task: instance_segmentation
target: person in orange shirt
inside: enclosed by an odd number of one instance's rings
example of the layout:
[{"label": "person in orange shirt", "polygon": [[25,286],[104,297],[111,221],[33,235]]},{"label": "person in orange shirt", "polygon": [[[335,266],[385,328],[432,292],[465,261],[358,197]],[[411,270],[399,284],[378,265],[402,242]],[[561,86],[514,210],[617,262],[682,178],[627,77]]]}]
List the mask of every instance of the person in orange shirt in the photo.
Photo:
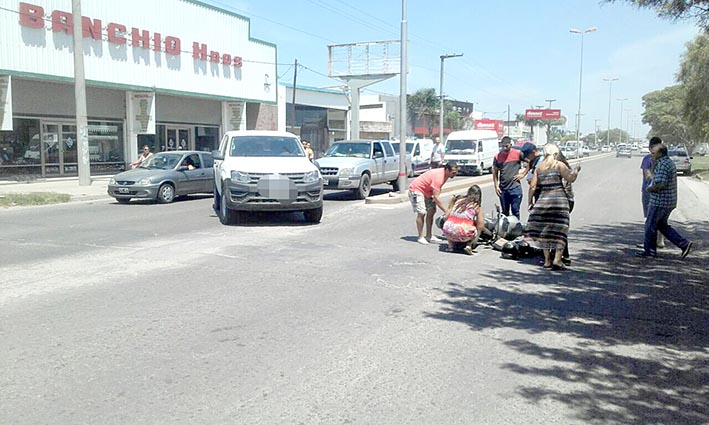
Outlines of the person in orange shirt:
[{"label": "person in orange shirt", "polygon": [[[441,168],[431,169],[413,180],[409,187],[408,195],[414,211],[417,215],[416,220],[418,235],[418,243],[423,244],[428,244],[431,242],[442,242],[442,240],[432,235],[432,228],[434,216],[438,207],[447,215],[448,210],[441,200],[440,195],[441,189],[443,185],[447,180],[456,176],[458,172],[458,166],[455,162],[451,161]],[[424,227],[424,220],[425,219],[426,229],[425,238],[423,233]]]}]

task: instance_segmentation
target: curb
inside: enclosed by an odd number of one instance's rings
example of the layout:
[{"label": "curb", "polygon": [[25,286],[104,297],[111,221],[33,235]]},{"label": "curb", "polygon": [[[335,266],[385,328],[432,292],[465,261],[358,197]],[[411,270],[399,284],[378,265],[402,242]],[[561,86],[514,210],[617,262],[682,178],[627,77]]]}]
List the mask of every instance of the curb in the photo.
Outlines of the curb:
[{"label": "curb", "polygon": [[[483,184],[492,182],[492,175],[484,175],[458,181],[454,181],[449,184],[444,185],[441,191],[442,194],[464,190],[466,190],[471,184]],[[369,197],[365,199],[365,204],[396,204],[408,202],[408,189],[403,192],[392,192],[385,194]],[[410,179],[409,182],[414,179]]]}]

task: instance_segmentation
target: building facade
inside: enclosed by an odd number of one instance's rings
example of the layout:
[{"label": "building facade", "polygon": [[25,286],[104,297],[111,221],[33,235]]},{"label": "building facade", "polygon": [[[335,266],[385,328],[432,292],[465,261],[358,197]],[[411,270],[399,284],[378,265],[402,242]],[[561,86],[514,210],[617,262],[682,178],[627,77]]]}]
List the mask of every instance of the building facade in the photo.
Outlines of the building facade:
[{"label": "building facade", "polygon": [[[276,45],[250,37],[250,23],[247,18],[198,1],[187,0],[121,1],[82,0],[82,28],[88,123],[89,161],[92,175],[115,173],[137,158],[140,146],[149,145],[153,152],[193,149],[210,151],[216,148],[223,133],[233,129],[277,129]],[[30,2],[0,0],[0,35],[3,39],[0,60],[0,179],[27,175],[47,177],[78,175],[77,133],[75,112],[73,42],[73,23],[70,0],[34,0]]]}]

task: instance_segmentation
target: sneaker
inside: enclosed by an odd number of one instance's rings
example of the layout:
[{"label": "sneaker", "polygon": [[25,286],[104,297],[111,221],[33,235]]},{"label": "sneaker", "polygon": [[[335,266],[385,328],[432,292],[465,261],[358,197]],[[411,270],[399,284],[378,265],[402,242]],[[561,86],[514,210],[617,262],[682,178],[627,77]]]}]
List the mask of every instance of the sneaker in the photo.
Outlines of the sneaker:
[{"label": "sneaker", "polygon": [[656,255],[654,254],[648,253],[644,251],[638,251],[640,252],[636,252],[635,255],[636,257],[647,258],[656,258]]},{"label": "sneaker", "polygon": [[684,248],[682,250],[681,258],[685,258],[689,253],[693,245],[692,241],[691,243],[690,241],[687,246]]},{"label": "sneaker", "polygon": [[443,242],[443,240],[439,238],[434,235],[433,235],[429,238],[427,238],[427,241],[433,243],[438,243]]},{"label": "sneaker", "polygon": [[466,245],[463,249],[464,253],[471,256],[475,254],[471,247]]},{"label": "sneaker", "polygon": [[418,238],[417,242],[420,244],[424,245],[428,245],[429,243],[425,238],[421,237],[422,238]]}]

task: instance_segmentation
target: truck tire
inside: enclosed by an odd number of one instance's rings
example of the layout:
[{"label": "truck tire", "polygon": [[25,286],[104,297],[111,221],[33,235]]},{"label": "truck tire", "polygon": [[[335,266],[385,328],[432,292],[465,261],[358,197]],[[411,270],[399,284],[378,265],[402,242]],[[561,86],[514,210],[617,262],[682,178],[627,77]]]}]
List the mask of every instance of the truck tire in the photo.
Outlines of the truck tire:
[{"label": "truck tire", "polygon": [[356,199],[364,199],[368,197],[370,193],[371,189],[371,176],[367,173],[363,173],[360,180],[359,188],[354,190],[354,194]]},{"label": "truck tire", "polygon": [[228,190],[225,186],[224,188],[223,186],[222,193],[217,196],[220,196],[219,205],[218,215],[220,222],[224,225],[229,225],[237,223],[237,212],[228,208],[226,200],[226,194]]},{"label": "truck tire", "polygon": [[306,222],[315,224],[320,223],[322,216],[323,212],[323,208],[321,205],[319,208],[306,210],[302,211]]}]

